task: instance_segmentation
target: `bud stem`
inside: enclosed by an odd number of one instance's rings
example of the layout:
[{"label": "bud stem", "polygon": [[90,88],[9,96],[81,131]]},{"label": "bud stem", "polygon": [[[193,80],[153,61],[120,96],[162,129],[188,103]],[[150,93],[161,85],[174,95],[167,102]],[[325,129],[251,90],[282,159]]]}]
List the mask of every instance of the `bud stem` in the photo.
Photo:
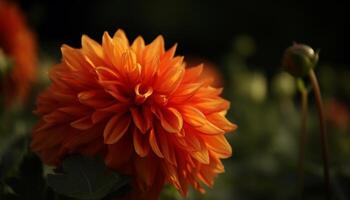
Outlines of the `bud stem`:
[{"label": "bud stem", "polygon": [[308,108],[308,90],[304,87],[300,88],[299,88],[301,95],[302,116],[301,121],[301,128],[299,148],[299,154],[298,171],[299,191],[299,199],[303,199],[304,187],[304,163],[305,147],[307,131]]},{"label": "bud stem", "polygon": [[314,93],[318,111],[320,127],[320,136],[322,152],[323,163],[324,179],[324,186],[326,197],[327,200],[330,200],[331,198],[330,178],[329,171],[329,161],[328,148],[328,144],[326,132],[326,128],[324,112],[322,98],[319,86],[315,72],[312,70],[310,70],[309,75],[310,80],[313,88]]}]

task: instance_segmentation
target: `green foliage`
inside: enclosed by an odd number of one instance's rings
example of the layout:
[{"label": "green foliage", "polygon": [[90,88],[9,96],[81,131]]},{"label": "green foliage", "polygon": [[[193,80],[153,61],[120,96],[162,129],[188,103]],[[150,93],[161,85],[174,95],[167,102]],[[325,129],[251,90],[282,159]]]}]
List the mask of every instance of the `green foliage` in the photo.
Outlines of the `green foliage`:
[{"label": "green foliage", "polygon": [[20,164],[19,169],[18,175],[14,177],[6,178],[5,181],[6,185],[11,189],[11,192],[6,194],[6,197],[12,199],[35,199],[37,200],[46,199],[46,194],[47,190],[45,180],[43,176],[43,169],[42,164],[39,158],[35,154],[29,153],[24,156]]},{"label": "green foliage", "polygon": [[73,155],[68,157],[63,161],[62,168],[63,173],[49,174],[47,178],[49,186],[53,188],[57,193],[62,194],[66,196],[73,197],[79,199],[87,199],[91,200],[96,199],[101,199],[111,192],[115,191],[119,189],[123,189],[129,183],[129,179],[114,172],[106,168],[102,159],[96,158],[90,158],[77,155]]}]

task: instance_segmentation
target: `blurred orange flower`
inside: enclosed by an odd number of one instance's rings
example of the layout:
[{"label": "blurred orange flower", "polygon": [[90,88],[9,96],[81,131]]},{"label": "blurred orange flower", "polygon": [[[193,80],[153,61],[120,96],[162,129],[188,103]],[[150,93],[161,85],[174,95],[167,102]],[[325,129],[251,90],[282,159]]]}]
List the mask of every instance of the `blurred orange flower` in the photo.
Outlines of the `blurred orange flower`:
[{"label": "blurred orange flower", "polygon": [[18,8],[13,4],[6,1],[0,0],[0,50],[4,52],[6,56],[10,58],[14,66],[10,69],[11,71],[3,77],[0,83],[0,95],[5,96],[5,104],[9,105],[17,101],[23,101],[28,94],[32,83],[35,79],[35,71],[37,63],[36,41],[33,34],[26,25],[24,17]]},{"label": "blurred orange flower", "polygon": [[223,75],[222,74],[216,65],[212,62],[208,60],[203,59],[194,57],[190,57],[189,59],[186,59],[186,63],[191,66],[199,63],[203,63],[203,70],[201,74],[201,78],[204,79],[213,79],[213,81],[211,84],[211,86],[216,87],[223,87],[224,83]]},{"label": "blurred orange flower", "polygon": [[347,133],[349,129],[350,116],[349,107],[347,104],[341,102],[341,101],[334,99],[332,99],[325,102],[325,110],[328,122],[330,122],[330,123],[344,132]]},{"label": "blurred orange flower", "polygon": [[31,148],[39,154],[45,163],[57,165],[66,154],[79,153],[89,155],[102,155],[109,167],[123,174],[131,175],[134,180],[134,188],[127,198],[134,199],[156,199],[165,183],[171,183],[183,195],[187,195],[188,187],[190,185],[204,193],[201,183],[212,187],[215,175],[225,171],[220,159],[230,157],[232,152],[230,145],[224,136],[226,132],[234,130],[236,126],[224,118],[230,103],[219,96],[222,90],[210,86],[210,81],[200,79],[202,65],[186,69],[182,56],[175,56],[176,44],[168,50],[164,50],[164,41],[162,36],[158,36],[152,43],[146,45],[142,37],[137,37],[131,45],[122,30],[118,30],[112,38],[105,32],[102,39],[102,46],[84,34],[82,38],[82,49],[75,49],[63,44],[61,49],[63,56],[62,62],[53,68],[49,74],[53,84],[38,97],[36,113],[41,120],[33,131]]}]

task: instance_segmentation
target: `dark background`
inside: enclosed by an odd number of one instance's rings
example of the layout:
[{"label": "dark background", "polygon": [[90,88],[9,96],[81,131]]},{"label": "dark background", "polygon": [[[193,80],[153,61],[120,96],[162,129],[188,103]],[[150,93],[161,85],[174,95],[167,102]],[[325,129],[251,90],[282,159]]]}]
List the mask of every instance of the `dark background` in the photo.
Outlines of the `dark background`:
[{"label": "dark background", "polygon": [[86,34],[100,42],[103,33],[106,29],[112,35],[116,29],[120,28],[124,29],[129,38],[133,39],[140,33],[148,43],[160,33],[165,37],[167,48],[175,42],[179,43],[178,53],[188,55],[205,58],[217,62],[230,50],[234,38],[238,35],[248,35],[255,40],[257,52],[249,60],[251,67],[258,66],[270,71],[279,66],[282,53],[294,41],[308,44],[314,48],[321,50],[321,62],[329,62],[338,66],[350,65],[345,55],[346,32],[345,28],[349,15],[345,11],[345,1],[300,1],[293,0],[277,1],[257,1],[249,0],[239,1],[187,0],[168,1],[160,0],[138,1],[133,0],[115,1],[101,0],[97,1],[77,0],[43,1],[39,0],[21,0],[20,4],[29,17],[30,22],[37,33],[43,51],[51,51],[58,53],[60,44],[64,43],[80,48],[80,39],[82,34]]},{"label": "dark background", "polygon": [[[300,125],[300,96],[296,88],[295,79],[280,70],[281,57],[284,51],[293,41],[307,44],[320,51],[320,62],[316,70],[324,99],[328,121],[330,160],[334,199],[349,199],[350,195],[350,134],[350,87],[349,83],[350,71],[350,64],[345,55],[348,31],[344,29],[348,24],[349,15],[346,11],[345,2],[299,1],[292,0],[280,1],[233,1],[187,0],[167,1],[163,0],[125,1],[101,0],[97,1],[71,0],[50,1],[37,0],[17,0],[37,36],[40,45],[39,76],[39,84],[33,90],[29,106],[10,117],[3,117],[6,126],[2,139],[14,135],[30,135],[35,120],[32,112],[37,94],[48,85],[47,70],[61,58],[60,47],[63,43],[79,48],[82,33],[100,42],[104,31],[108,31],[111,36],[119,28],[124,29],[130,40],[141,34],[149,44],[158,34],[164,35],[167,48],[178,42],[178,54],[184,55],[189,60],[195,58],[219,68],[225,86],[224,95],[231,103],[231,107],[226,116],[240,127],[234,134],[226,134],[233,147],[233,157],[224,160],[226,172],[217,179],[213,190],[209,189],[206,197],[191,191],[189,199],[239,199],[243,200],[258,199],[278,200],[283,199],[298,199],[298,160]],[[310,90],[307,139],[305,147],[305,190],[304,199],[324,199],[322,160],[320,151],[318,119],[314,100]],[[182,200],[173,187],[168,187],[163,190],[161,199]],[[254,51],[244,54],[242,50],[253,46]],[[243,46],[240,50],[236,45],[243,40]],[[25,184],[27,190],[35,184]],[[253,45],[249,45],[249,39],[254,40]],[[11,148],[8,152],[17,152]],[[308,87],[309,82],[304,80]]]}]

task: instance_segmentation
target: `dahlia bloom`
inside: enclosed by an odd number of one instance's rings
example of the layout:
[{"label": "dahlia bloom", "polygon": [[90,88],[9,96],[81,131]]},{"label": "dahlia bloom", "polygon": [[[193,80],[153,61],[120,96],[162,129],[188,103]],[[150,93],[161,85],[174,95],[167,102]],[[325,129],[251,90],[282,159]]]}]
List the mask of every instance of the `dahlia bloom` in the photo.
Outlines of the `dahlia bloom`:
[{"label": "dahlia bloom", "polygon": [[32,32],[28,29],[23,16],[19,9],[14,4],[1,0],[0,1],[0,49],[6,56],[10,58],[14,65],[9,73],[4,76],[0,83],[0,95],[5,96],[5,102],[8,106],[15,101],[23,101],[28,94],[31,85],[35,79],[35,71],[37,62],[36,45],[36,41]]},{"label": "dahlia bloom", "polygon": [[37,98],[36,114],[41,118],[33,133],[31,147],[47,164],[58,165],[65,155],[74,153],[103,156],[107,166],[118,172],[133,177],[133,190],[127,198],[136,199],[156,199],[165,183],[170,183],[183,195],[187,194],[189,184],[200,191],[205,192],[201,184],[212,186],[216,175],[225,171],[220,159],[230,157],[232,152],[231,147],[223,135],[237,127],[224,117],[230,103],[219,96],[222,90],[210,86],[211,79],[202,80],[200,77],[202,66],[187,68],[182,56],[175,56],[176,45],[165,51],[163,37],[159,36],[151,43],[146,46],[142,37],[137,37],[131,45],[122,30],[118,30],[111,38],[106,31],[103,36],[101,45],[84,35],[82,39],[82,48],[78,49],[63,45],[61,49],[63,56],[62,62],[54,67],[49,74],[53,84]]}]

